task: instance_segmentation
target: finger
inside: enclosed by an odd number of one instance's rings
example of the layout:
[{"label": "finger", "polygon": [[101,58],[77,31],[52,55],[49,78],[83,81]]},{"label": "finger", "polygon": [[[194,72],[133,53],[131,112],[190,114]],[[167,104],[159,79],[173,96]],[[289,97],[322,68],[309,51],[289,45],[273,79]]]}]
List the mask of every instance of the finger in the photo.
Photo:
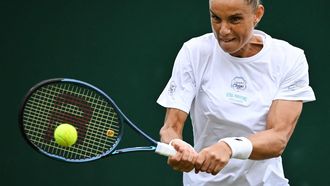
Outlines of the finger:
[{"label": "finger", "polygon": [[194,164],[193,164],[191,162],[187,163],[181,164],[181,170],[185,172],[189,172],[194,169]]},{"label": "finger", "polygon": [[167,162],[170,166],[174,167],[179,165],[182,158],[182,154],[183,153],[177,152],[175,156],[171,156],[169,157]]},{"label": "finger", "polygon": [[215,162],[210,162],[210,163],[207,169],[206,170],[207,173],[212,173],[212,174],[216,172],[215,169],[217,167],[217,163]]},{"label": "finger", "polygon": [[198,153],[196,152],[194,152],[191,157],[193,159],[191,160],[192,164],[196,164],[195,163],[198,157]]},{"label": "finger", "polygon": [[178,140],[175,140],[170,144],[176,149],[177,153],[178,154],[171,159],[169,159],[169,164],[177,170],[183,171],[185,172],[189,172],[194,168],[194,164],[195,160],[198,155],[198,154],[193,147],[192,147],[188,144]]},{"label": "finger", "polygon": [[190,172],[194,167],[194,165],[192,161],[193,159],[193,154],[195,154],[190,152],[190,151],[184,151],[183,153],[179,152],[174,156],[168,159],[168,164],[175,170],[179,171]]},{"label": "finger", "polygon": [[200,171],[205,172],[207,172],[208,168],[210,167],[211,163],[209,160],[210,159],[205,159],[205,160],[202,165],[200,169]]},{"label": "finger", "polygon": [[183,161],[192,163],[194,155],[195,155],[195,152],[190,149],[186,149],[181,153],[183,153],[182,158]]},{"label": "finger", "polygon": [[185,146],[181,144],[174,144],[173,146],[178,153],[179,151],[182,155],[181,159],[182,158],[183,158],[187,159],[191,149],[190,149]]},{"label": "finger", "polygon": [[182,150],[180,145],[176,143],[172,143],[172,145],[177,152],[181,152]]},{"label": "finger", "polygon": [[192,163],[193,164],[194,164],[195,158],[197,155],[197,153],[193,151],[194,152],[190,152],[188,157],[188,161]]},{"label": "finger", "polygon": [[212,175],[215,175],[219,173],[223,168],[223,165],[222,167],[219,163],[218,165],[216,165],[212,172],[211,171]]},{"label": "finger", "polygon": [[194,169],[196,160],[198,156],[197,152],[193,151],[193,152],[190,151],[183,155],[181,162],[181,166],[182,166],[184,172],[189,172]]},{"label": "finger", "polygon": [[205,158],[203,154],[199,154],[196,159],[195,164],[195,173],[199,173],[197,172],[201,171],[201,168],[205,160]]}]

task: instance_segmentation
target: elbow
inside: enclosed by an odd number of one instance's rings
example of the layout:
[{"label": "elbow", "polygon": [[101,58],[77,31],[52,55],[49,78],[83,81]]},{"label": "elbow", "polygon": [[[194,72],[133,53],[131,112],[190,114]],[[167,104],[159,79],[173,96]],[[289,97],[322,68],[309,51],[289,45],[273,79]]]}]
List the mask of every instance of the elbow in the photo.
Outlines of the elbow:
[{"label": "elbow", "polygon": [[277,148],[272,154],[272,157],[280,157],[283,153],[285,149],[285,147],[283,148],[282,146],[281,148]]},{"label": "elbow", "polygon": [[276,141],[272,146],[271,149],[272,154],[271,152],[271,155],[273,157],[280,157],[283,153],[286,147],[288,142],[287,139],[283,139],[281,138],[277,140]]}]

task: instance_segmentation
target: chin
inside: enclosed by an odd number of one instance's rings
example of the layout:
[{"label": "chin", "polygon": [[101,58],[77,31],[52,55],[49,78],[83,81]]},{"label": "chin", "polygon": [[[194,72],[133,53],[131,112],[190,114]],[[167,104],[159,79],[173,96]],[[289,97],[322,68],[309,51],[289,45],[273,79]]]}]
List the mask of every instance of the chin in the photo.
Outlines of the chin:
[{"label": "chin", "polygon": [[237,52],[237,49],[230,47],[228,47],[220,45],[220,46],[224,52],[231,54],[233,54]]},{"label": "chin", "polygon": [[221,47],[224,52],[228,53],[233,56],[240,56],[236,53],[239,53],[240,49],[238,46],[234,45],[222,44],[219,42],[219,46]]}]

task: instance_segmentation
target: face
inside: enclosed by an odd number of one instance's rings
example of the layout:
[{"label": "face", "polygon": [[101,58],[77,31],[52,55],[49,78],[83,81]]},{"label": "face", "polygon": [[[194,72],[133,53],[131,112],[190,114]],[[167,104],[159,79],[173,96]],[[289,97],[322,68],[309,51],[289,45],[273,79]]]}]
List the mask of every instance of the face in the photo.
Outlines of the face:
[{"label": "face", "polygon": [[263,8],[261,4],[256,10],[244,0],[210,0],[210,8],[211,24],[213,32],[221,48],[226,52],[234,56],[244,57],[250,46],[250,41],[252,40],[253,32],[256,23],[259,22],[263,14]]}]

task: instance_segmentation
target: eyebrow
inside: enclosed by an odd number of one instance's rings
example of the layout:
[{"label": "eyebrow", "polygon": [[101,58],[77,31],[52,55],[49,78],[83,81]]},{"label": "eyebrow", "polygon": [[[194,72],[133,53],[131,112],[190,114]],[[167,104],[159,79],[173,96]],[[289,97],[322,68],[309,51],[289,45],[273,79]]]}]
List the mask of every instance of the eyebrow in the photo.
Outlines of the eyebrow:
[{"label": "eyebrow", "polygon": [[[231,17],[243,16],[243,14],[241,13],[235,13],[235,14],[228,16]],[[210,13],[218,17],[221,17],[216,14],[210,9],[209,8]]]},{"label": "eyebrow", "polygon": [[209,10],[211,14],[212,12],[212,14],[217,16],[210,8]]}]

